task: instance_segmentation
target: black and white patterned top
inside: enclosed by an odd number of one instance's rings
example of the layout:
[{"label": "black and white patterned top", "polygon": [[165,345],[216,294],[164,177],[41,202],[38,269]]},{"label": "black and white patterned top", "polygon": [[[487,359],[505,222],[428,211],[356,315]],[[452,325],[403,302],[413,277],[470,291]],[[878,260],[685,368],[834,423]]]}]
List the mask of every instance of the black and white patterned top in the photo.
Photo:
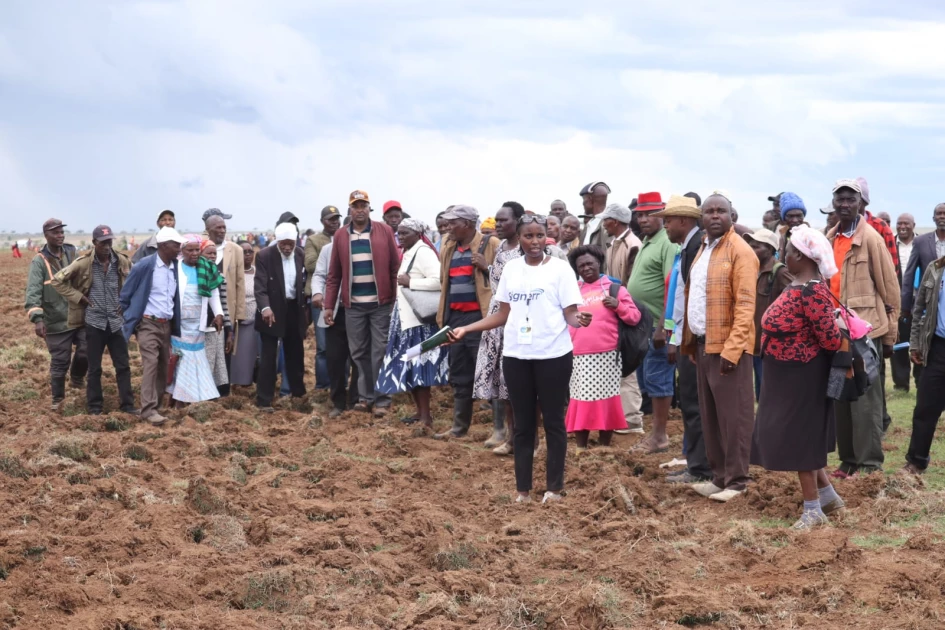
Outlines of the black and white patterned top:
[{"label": "black and white patterned top", "polygon": [[110,261],[106,272],[98,258],[93,255],[91,270],[92,279],[88,297],[90,305],[86,310],[86,324],[100,330],[108,330],[112,332],[120,332],[123,324],[123,317],[118,313],[119,303],[119,286],[118,257],[114,250],[110,255]]}]

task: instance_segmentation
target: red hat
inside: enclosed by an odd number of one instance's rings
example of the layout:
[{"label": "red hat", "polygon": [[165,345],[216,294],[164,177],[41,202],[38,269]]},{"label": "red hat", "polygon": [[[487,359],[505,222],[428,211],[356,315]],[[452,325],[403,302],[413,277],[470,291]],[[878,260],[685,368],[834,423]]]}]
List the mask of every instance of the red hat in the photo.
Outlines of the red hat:
[{"label": "red hat", "polygon": [[399,201],[389,200],[384,204],[383,209],[383,214],[386,214],[390,210],[394,208],[400,209],[402,212],[402,207]]},{"label": "red hat", "polygon": [[649,192],[639,194],[637,199],[638,203],[634,210],[639,212],[642,211],[649,211],[662,210],[665,208],[665,204],[662,200],[659,192]]}]

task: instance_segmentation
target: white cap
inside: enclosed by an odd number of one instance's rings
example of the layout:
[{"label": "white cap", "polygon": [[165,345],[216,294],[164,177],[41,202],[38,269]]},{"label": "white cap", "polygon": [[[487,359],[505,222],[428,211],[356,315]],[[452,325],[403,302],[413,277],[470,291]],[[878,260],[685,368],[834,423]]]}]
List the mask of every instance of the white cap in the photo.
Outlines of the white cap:
[{"label": "white cap", "polygon": [[276,241],[289,240],[295,241],[298,236],[298,231],[296,226],[291,223],[281,223],[275,227],[275,237]]},{"label": "white cap", "polygon": [[174,228],[167,226],[163,226],[157,233],[155,238],[158,244],[169,241],[181,244],[185,243],[186,241]]}]

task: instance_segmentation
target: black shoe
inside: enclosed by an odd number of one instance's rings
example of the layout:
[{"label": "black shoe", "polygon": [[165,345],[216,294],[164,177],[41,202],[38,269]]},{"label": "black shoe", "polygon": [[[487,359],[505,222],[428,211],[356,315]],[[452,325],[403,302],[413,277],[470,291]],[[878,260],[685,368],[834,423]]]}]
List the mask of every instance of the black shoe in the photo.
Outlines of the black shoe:
[{"label": "black shoe", "polygon": [[102,414],[102,410],[100,409],[92,409],[88,410],[88,415],[97,416],[103,415]]},{"label": "black shoe", "polygon": [[257,411],[261,413],[270,414],[274,413],[275,410],[271,405],[267,406],[261,406],[257,405]]},{"label": "black shoe", "polygon": [[132,407],[124,407],[119,410],[123,413],[137,416],[141,414],[141,409]]}]

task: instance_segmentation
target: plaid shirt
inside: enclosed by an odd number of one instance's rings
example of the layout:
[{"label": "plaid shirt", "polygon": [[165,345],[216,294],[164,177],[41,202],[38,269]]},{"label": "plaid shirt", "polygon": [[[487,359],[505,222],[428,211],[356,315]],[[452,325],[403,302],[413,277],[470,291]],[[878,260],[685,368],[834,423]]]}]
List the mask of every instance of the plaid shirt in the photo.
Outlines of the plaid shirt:
[{"label": "plaid shirt", "polygon": [[[759,265],[758,259],[746,241],[730,229],[712,250],[706,283],[706,319],[705,352],[709,354],[718,354],[736,365],[743,355],[753,353],[756,330],[754,326],[756,287]],[[685,354],[695,355],[696,350],[695,336],[689,328],[689,318],[685,318],[681,350]],[[705,241],[693,264],[701,257],[706,248]],[[686,298],[688,303],[691,280],[686,284]]]},{"label": "plaid shirt", "polygon": [[900,264],[896,239],[889,225],[883,220],[874,216],[866,209],[865,216],[868,224],[882,236],[886,247],[890,253],[892,260],[897,272],[897,278],[901,281],[901,273]]}]

